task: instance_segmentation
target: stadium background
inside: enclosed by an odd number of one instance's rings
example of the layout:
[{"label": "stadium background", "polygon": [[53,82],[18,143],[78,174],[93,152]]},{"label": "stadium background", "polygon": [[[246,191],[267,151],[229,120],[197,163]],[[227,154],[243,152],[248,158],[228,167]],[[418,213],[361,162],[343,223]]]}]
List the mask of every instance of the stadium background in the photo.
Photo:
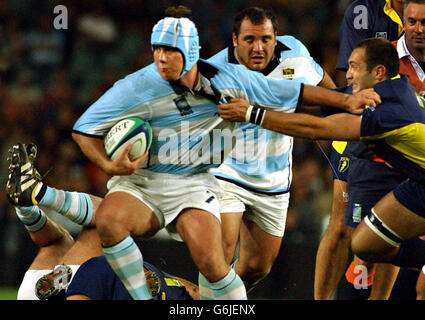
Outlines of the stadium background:
[{"label": "stadium background", "polygon": [[[242,8],[254,5],[273,8],[278,15],[279,35],[288,34],[295,36],[305,44],[314,58],[333,77],[337,55],[339,26],[345,9],[351,0],[265,0],[261,1],[223,0],[184,1],[150,0],[70,1],[0,0],[0,94],[0,299],[16,299],[16,289],[37,251],[23,226],[17,219],[13,209],[6,200],[5,185],[7,178],[7,150],[15,141],[34,142],[39,146],[38,167],[42,175],[51,169],[45,180],[49,185],[59,188],[82,191],[102,196],[105,191],[106,176],[86,160],[70,137],[72,125],[81,113],[118,79],[152,62],[152,57],[149,43],[151,28],[169,5],[184,4],[193,9],[192,18],[200,31],[201,57],[207,58],[230,44],[233,15]],[[315,255],[320,238],[328,220],[332,195],[332,180],[330,168],[324,154],[329,154],[329,143],[296,139],[293,155],[294,160],[291,200],[286,232],[281,250],[270,275],[250,294],[253,299],[313,299],[313,286]],[[184,245],[168,240],[160,233],[157,237],[141,244],[145,259],[171,273],[196,281],[197,273]],[[57,15],[53,12],[56,5],[64,5],[68,12],[68,30],[55,30],[52,23]],[[68,228],[76,235],[80,229],[69,223]]]}]

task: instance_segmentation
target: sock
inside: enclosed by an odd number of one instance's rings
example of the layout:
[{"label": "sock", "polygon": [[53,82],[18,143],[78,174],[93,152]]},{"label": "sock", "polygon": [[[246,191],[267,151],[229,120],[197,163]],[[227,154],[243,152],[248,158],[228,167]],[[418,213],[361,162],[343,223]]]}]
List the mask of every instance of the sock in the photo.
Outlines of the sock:
[{"label": "sock", "polygon": [[254,289],[258,284],[262,280],[258,280],[258,281],[251,283],[252,282],[243,281],[243,282],[245,286],[247,294],[248,293]]},{"label": "sock", "polygon": [[28,231],[33,232],[38,231],[44,227],[47,221],[47,218],[44,212],[37,206],[32,206],[28,207],[15,207],[15,210],[18,217]]},{"label": "sock", "polygon": [[103,251],[107,260],[111,267],[123,283],[125,287],[134,300],[147,300],[152,299],[152,297],[146,281],[143,264],[143,258],[141,252],[130,235],[120,242],[112,246],[103,248]]},{"label": "sock", "polygon": [[84,226],[90,223],[93,213],[93,207],[91,199],[89,195],[85,193],[60,190],[53,188],[41,183],[36,192],[35,198],[38,204],[52,209],[63,215],[72,221],[76,223]]},{"label": "sock", "polygon": [[207,280],[200,272],[199,274],[199,291],[201,300],[247,300],[246,291],[243,282],[233,269],[231,268],[228,274],[222,279],[216,282],[212,283]]},{"label": "sock", "polygon": [[399,251],[397,255],[391,263],[397,266],[404,267],[412,267],[420,269],[425,265],[425,241],[419,238],[416,238],[404,241],[400,244]]},{"label": "sock", "polygon": [[373,282],[375,271],[367,272],[367,267],[361,266],[356,266],[353,261],[347,269],[345,276],[342,281],[342,300],[368,300]]},{"label": "sock", "polygon": [[389,300],[416,300],[416,284],[420,271],[413,268],[400,268],[398,275],[393,287],[390,295]]}]

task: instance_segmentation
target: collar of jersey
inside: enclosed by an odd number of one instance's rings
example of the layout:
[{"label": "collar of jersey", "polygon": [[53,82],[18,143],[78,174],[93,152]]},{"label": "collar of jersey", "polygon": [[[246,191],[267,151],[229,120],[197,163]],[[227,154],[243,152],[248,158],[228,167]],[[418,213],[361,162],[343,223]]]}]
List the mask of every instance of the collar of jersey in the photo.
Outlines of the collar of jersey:
[{"label": "collar of jersey", "polygon": [[[211,82],[210,80],[216,75],[219,70],[215,67],[204,60],[199,59],[197,63],[200,74]],[[221,96],[220,92],[210,83],[210,87],[214,95],[207,93],[203,90],[197,91],[196,93],[201,95],[207,98],[216,103],[219,103]],[[169,81],[172,88],[177,95],[181,95],[186,92],[195,92],[175,81]]]},{"label": "collar of jersey", "polygon": [[385,14],[393,21],[398,24],[398,36],[400,37],[402,34],[404,30],[404,28],[403,23],[401,18],[395,10],[391,7],[391,0],[385,0],[385,4],[383,9]]}]

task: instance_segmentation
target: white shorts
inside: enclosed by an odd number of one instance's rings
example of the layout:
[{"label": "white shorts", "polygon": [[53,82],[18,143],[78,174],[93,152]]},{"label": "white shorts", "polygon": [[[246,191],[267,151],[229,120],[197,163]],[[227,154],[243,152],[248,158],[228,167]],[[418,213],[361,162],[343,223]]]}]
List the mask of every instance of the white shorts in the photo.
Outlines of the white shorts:
[{"label": "white shorts", "polygon": [[154,173],[144,170],[143,175],[119,176],[112,177],[108,182],[108,194],[119,191],[128,193],[146,204],[155,214],[159,220],[161,229],[165,227],[169,233],[175,240],[182,241],[175,228],[175,219],[185,208],[196,208],[212,213],[220,222],[220,205],[218,199],[221,193],[219,185],[214,176],[208,173],[204,173],[186,176],[158,173]]},{"label": "white shorts", "polygon": [[290,194],[288,193],[277,195],[267,195],[253,192],[245,189],[237,185],[223,180],[217,179],[218,180],[223,192],[223,196],[219,198],[221,207],[220,210],[221,214],[232,213],[237,213],[244,212],[243,217],[255,223],[264,231],[269,234],[280,237],[283,237],[285,229]]},{"label": "white shorts", "polygon": [[[39,300],[35,293],[35,286],[37,281],[43,276],[51,272],[54,268],[50,269],[46,269],[40,270],[31,269],[27,270],[25,274],[18,290],[17,296],[17,300]],[[68,265],[72,270],[72,276],[70,282],[72,281],[73,277],[77,271],[80,266],[78,265]]]}]

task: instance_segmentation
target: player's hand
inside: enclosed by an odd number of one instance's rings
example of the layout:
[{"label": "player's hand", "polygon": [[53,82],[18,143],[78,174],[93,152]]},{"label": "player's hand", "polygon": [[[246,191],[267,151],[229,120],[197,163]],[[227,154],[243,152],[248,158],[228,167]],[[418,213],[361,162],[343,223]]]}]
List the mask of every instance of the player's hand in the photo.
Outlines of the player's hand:
[{"label": "player's hand", "polygon": [[249,102],[247,100],[240,98],[233,98],[226,104],[222,104],[218,105],[218,111],[222,119],[227,121],[244,122],[245,122],[245,115],[249,106],[250,106]]},{"label": "player's hand", "polygon": [[347,111],[352,112],[350,113],[358,114],[362,113],[365,108],[365,106],[371,106],[375,107],[382,102],[379,95],[375,92],[373,88],[367,88],[369,89],[364,89],[354,94],[349,96],[347,106],[348,104],[348,108]]},{"label": "player's hand", "polygon": [[141,156],[133,160],[129,159],[129,153],[133,144],[129,143],[124,149],[122,153],[112,161],[110,162],[110,166],[108,169],[108,173],[111,175],[129,175],[135,172],[139,168],[141,167],[144,162],[148,159],[149,152],[146,152]]}]

